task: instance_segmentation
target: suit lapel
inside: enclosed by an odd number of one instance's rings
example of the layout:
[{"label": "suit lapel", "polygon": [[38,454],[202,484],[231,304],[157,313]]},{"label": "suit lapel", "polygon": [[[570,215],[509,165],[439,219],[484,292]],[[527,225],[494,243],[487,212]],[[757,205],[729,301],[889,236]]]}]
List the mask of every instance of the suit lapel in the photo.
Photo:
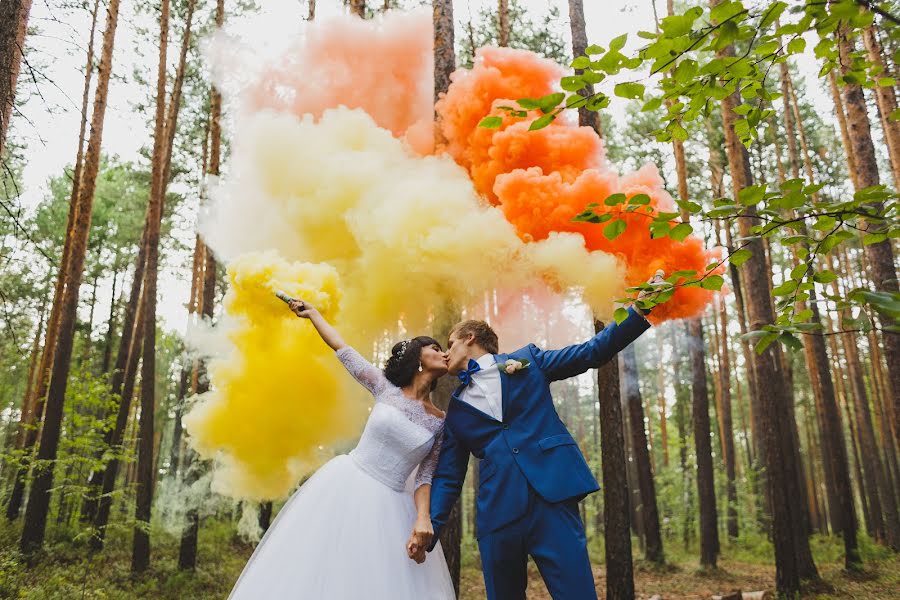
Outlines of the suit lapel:
[{"label": "suit lapel", "polygon": [[507,418],[507,399],[508,395],[507,391],[508,381],[508,376],[504,369],[501,366],[506,359],[506,355],[495,354],[494,356],[500,376],[501,386],[501,417],[503,422],[505,422]]}]

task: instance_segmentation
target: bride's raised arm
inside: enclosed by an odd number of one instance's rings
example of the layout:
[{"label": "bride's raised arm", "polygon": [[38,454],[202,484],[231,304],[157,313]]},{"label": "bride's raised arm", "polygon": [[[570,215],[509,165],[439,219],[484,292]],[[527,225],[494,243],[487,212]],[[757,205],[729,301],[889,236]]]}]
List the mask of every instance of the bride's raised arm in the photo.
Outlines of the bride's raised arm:
[{"label": "bride's raised arm", "polygon": [[299,317],[309,319],[325,343],[329,345],[333,350],[337,351],[347,346],[339,333],[322,316],[315,307],[301,300],[294,299],[290,301],[289,305],[292,311]]},{"label": "bride's raised arm", "polygon": [[292,311],[299,317],[309,319],[322,339],[335,351],[338,358],[352,376],[378,399],[378,395],[385,389],[387,382],[382,371],[374,366],[354,349],[346,343],[336,329],[328,323],[315,307],[301,300],[292,300],[289,304]]}]

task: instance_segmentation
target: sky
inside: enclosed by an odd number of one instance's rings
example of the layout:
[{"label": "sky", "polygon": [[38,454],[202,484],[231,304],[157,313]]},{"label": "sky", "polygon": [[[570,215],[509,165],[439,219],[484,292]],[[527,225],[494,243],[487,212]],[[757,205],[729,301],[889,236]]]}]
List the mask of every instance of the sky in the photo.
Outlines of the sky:
[{"label": "sky", "polygon": [[[85,48],[90,27],[89,14],[81,12],[60,16],[58,10],[46,0],[36,0],[33,5],[30,24],[37,32],[26,40],[29,62],[38,72],[40,94],[34,93],[34,85],[25,86],[26,102],[12,123],[13,135],[27,146],[21,204],[26,210],[34,207],[46,195],[48,177],[60,174],[64,166],[73,162],[78,131]],[[147,84],[141,84],[132,74],[155,78],[155,49],[143,49],[148,58],[142,58],[136,48],[141,41],[137,30],[153,26],[148,14],[135,14],[135,2],[123,2],[116,42],[114,73],[124,74],[111,83],[103,140],[104,152],[124,160],[143,161],[138,151],[152,143],[152,133],[135,107],[147,98]],[[259,46],[261,53],[274,52],[295,34],[308,12],[306,0],[258,0],[260,13],[229,21],[228,30]],[[653,11],[651,1],[605,0],[585,0],[585,17],[589,42],[604,45],[612,38],[622,34],[653,29]],[[172,256],[160,276],[159,314],[164,328],[183,332],[187,322],[185,305],[189,291],[189,256]],[[557,6],[561,16],[556,26],[568,43],[570,39],[567,0],[521,0],[534,17],[539,18],[552,6]],[[495,0],[454,0],[454,12],[457,26],[478,14],[482,7],[495,7]],[[318,0],[317,16],[322,17],[345,10],[340,0]],[[190,246],[192,217],[189,213],[173,234]],[[99,292],[96,315],[108,314],[110,278]],[[814,93],[813,101],[829,111],[827,100],[823,93]],[[614,103],[610,109],[616,117],[624,115],[624,103]],[[26,65],[20,78],[31,76]],[[658,0],[658,10],[665,11],[665,4]],[[106,11],[99,18],[101,28]]]}]

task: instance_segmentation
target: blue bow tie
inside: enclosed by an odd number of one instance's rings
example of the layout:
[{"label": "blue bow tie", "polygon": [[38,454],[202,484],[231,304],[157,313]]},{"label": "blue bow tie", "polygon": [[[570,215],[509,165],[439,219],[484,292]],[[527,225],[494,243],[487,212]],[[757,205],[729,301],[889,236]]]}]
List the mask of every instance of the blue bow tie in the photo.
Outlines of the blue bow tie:
[{"label": "blue bow tie", "polygon": [[481,367],[479,363],[473,359],[469,359],[468,368],[458,373],[457,376],[460,380],[462,385],[466,386],[470,384],[472,376],[473,375],[481,370]]}]

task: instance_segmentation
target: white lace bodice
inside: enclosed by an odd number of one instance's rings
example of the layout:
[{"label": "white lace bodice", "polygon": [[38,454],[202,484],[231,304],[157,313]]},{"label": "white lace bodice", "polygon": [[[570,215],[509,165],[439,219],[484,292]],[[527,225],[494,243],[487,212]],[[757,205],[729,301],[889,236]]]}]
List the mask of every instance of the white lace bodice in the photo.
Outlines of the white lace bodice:
[{"label": "white lace bodice", "polygon": [[415,487],[430,483],[437,463],[443,426],[443,419],[428,412],[421,403],[407,397],[402,391],[387,380],[382,372],[351,347],[345,347],[337,351],[337,356],[353,377],[373,394],[376,401],[358,444],[350,454],[359,467],[376,479],[395,490],[403,491],[412,471],[419,466],[415,479]]}]

